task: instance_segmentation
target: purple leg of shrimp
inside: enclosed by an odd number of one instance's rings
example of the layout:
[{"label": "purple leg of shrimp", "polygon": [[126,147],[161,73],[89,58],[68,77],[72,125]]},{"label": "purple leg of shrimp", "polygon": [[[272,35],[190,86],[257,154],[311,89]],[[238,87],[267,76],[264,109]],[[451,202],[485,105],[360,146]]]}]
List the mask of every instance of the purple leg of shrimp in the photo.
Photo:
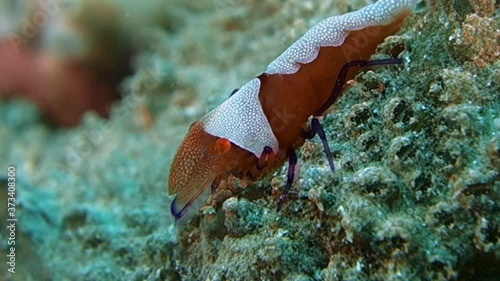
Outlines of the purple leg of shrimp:
[{"label": "purple leg of shrimp", "polygon": [[394,58],[389,59],[383,59],[367,61],[363,60],[352,61],[344,64],[338,76],[333,90],[331,95],[324,105],[314,113],[314,116],[320,116],[339,98],[346,80],[347,75],[348,71],[351,67],[364,67],[382,65],[399,64],[403,63],[403,59]]},{"label": "purple leg of shrimp", "polygon": [[267,146],[265,146],[262,153],[260,158],[258,160],[257,165],[257,169],[260,170],[261,170],[266,166],[267,162],[267,158],[273,151],[271,147]]},{"label": "purple leg of shrimp", "polygon": [[311,121],[311,127],[310,131],[303,133],[302,137],[306,139],[312,139],[317,134],[320,138],[322,142],[327,159],[329,163],[331,169],[333,174],[335,172],[335,168],[333,160],[333,157],[329,147],[327,139],[325,133],[321,124],[317,118],[313,118]]},{"label": "purple leg of shrimp", "polygon": [[[382,65],[399,64],[403,63],[403,59],[394,58],[389,59],[384,59],[368,61],[362,60],[352,61],[344,65],[338,75],[334,88],[331,95],[322,107],[315,112],[314,116],[320,116],[339,98],[346,80],[347,75],[348,71],[351,67],[362,67]],[[311,122],[311,130],[307,132],[302,135],[305,139],[312,139],[317,133],[320,138],[323,144],[324,150],[328,160],[332,172],[336,171],[335,170],[333,159],[324,131],[318,119],[314,117]]]},{"label": "purple leg of shrimp", "polygon": [[211,186],[211,190],[212,194],[215,193],[219,185],[220,185],[221,179],[219,176],[218,178],[217,178],[212,182]]},{"label": "purple leg of shrimp", "polygon": [[295,175],[295,169],[297,162],[297,157],[295,152],[293,148],[289,148],[288,151],[289,163],[287,177],[287,182],[284,190],[281,196],[278,204],[277,211],[278,212],[281,210],[282,206],[286,199],[289,191],[292,185]]}]

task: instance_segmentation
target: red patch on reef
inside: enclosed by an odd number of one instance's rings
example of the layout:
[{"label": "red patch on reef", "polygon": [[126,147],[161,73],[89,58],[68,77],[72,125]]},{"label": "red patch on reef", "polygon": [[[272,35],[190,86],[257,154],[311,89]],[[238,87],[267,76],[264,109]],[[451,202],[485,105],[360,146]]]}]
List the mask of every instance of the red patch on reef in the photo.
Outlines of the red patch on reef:
[{"label": "red patch on reef", "polygon": [[15,97],[20,97],[28,99],[37,105],[44,116],[53,124],[64,126],[75,126],[79,123],[84,113],[88,111],[94,111],[104,117],[108,116],[112,103],[118,99],[116,83],[96,75],[81,63],[68,60],[61,60],[50,55],[26,46],[18,46],[14,48],[10,43],[8,39],[0,40],[0,97],[4,98]]}]

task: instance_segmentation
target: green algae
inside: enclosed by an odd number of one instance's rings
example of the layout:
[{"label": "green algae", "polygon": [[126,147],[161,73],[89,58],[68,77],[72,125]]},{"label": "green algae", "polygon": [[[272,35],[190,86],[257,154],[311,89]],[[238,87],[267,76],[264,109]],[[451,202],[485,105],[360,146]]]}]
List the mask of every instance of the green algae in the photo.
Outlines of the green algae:
[{"label": "green algae", "polygon": [[[175,224],[170,214],[166,180],[171,159],[189,124],[225,99],[232,90],[262,71],[267,64],[315,22],[335,12],[341,13],[365,5],[364,0],[351,4],[342,1],[334,12],[334,1],[265,1],[260,5],[242,0],[204,4],[199,1],[171,2],[176,15],[167,29],[152,27],[147,36],[148,43],[136,61],[136,72],[123,83],[125,97],[113,110],[109,121],[89,113],[80,126],[69,131],[46,126],[34,107],[22,101],[0,101],[0,163],[17,165],[19,180],[19,275],[5,275],[7,280],[448,280],[495,280],[500,263],[499,235],[500,105],[500,65],[494,42],[498,32],[483,23],[499,24],[498,6],[491,11],[494,1],[454,1],[452,5],[438,1],[422,4],[400,32],[381,45],[375,59],[397,54],[405,60],[404,65],[381,67],[360,74],[323,120],[337,168],[334,175],[330,171],[319,140],[308,141],[299,152],[299,170],[291,193],[281,213],[277,214],[275,208],[286,177],[286,167],[254,184],[233,180],[216,195],[214,207],[206,207],[190,222]],[[155,121],[149,126],[144,120],[143,107],[150,109]],[[475,41],[467,37],[472,30],[482,37]]]}]

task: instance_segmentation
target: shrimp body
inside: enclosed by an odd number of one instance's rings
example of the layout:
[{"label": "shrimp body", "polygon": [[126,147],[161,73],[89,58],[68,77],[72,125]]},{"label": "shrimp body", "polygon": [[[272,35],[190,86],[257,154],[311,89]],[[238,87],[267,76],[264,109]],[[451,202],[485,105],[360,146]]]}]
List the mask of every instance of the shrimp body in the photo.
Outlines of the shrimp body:
[{"label": "shrimp body", "polygon": [[[169,194],[177,194],[170,209],[176,218],[181,218],[190,206],[208,186],[215,187],[220,179],[232,174],[240,178],[245,177],[255,179],[276,169],[288,158],[290,162],[290,168],[294,167],[296,160],[294,150],[304,143],[304,125],[310,116],[319,116],[339,97],[346,79],[352,79],[358,71],[349,71],[349,64],[354,62],[354,66],[363,66],[375,52],[377,47],[387,37],[397,32],[406,17],[420,0],[381,0],[358,11],[325,19],[312,28],[267,67],[266,71],[243,86],[226,101],[193,124],[175,157],[171,169],[169,180]],[[289,172],[288,189],[293,179],[293,172]],[[329,160],[333,170],[333,161]],[[325,145],[325,152],[330,152]]]}]

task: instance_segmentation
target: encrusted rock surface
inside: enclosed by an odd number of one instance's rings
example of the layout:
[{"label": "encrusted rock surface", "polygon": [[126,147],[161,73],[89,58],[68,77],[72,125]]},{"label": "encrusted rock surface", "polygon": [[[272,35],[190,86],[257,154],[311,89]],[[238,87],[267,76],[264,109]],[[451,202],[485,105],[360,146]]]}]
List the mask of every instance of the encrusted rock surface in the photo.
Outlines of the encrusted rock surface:
[{"label": "encrusted rock surface", "polygon": [[[267,64],[314,23],[334,13],[343,13],[365,5],[370,1],[280,1],[218,0],[212,3],[200,1],[169,1],[164,5],[169,24],[149,28],[134,64],[134,74],[122,82],[123,100],[114,106],[109,121],[89,113],[75,129],[56,129],[45,124],[35,106],[19,100],[0,101],[0,160],[2,172],[14,164],[18,172],[18,221],[17,242],[18,265],[16,275],[4,274],[4,280],[479,280],[493,280],[500,275],[500,207],[500,113],[499,6],[492,0],[429,1],[420,5],[398,34],[387,39],[374,57],[399,56],[405,60],[404,65],[380,67],[365,71],[349,83],[351,87],[322,120],[334,155],[337,171],[332,175],[318,139],[308,142],[299,150],[298,174],[288,200],[279,214],[275,210],[286,176],[286,166],[264,180],[251,183],[230,178],[192,221],[175,224],[170,214],[166,183],[171,160],[189,125],[225,99],[231,91],[262,72]],[[1,228],[1,256],[5,258],[7,231]],[[7,272],[2,258],[1,270]],[[7,186],[2,175],[0,185]]]}]

